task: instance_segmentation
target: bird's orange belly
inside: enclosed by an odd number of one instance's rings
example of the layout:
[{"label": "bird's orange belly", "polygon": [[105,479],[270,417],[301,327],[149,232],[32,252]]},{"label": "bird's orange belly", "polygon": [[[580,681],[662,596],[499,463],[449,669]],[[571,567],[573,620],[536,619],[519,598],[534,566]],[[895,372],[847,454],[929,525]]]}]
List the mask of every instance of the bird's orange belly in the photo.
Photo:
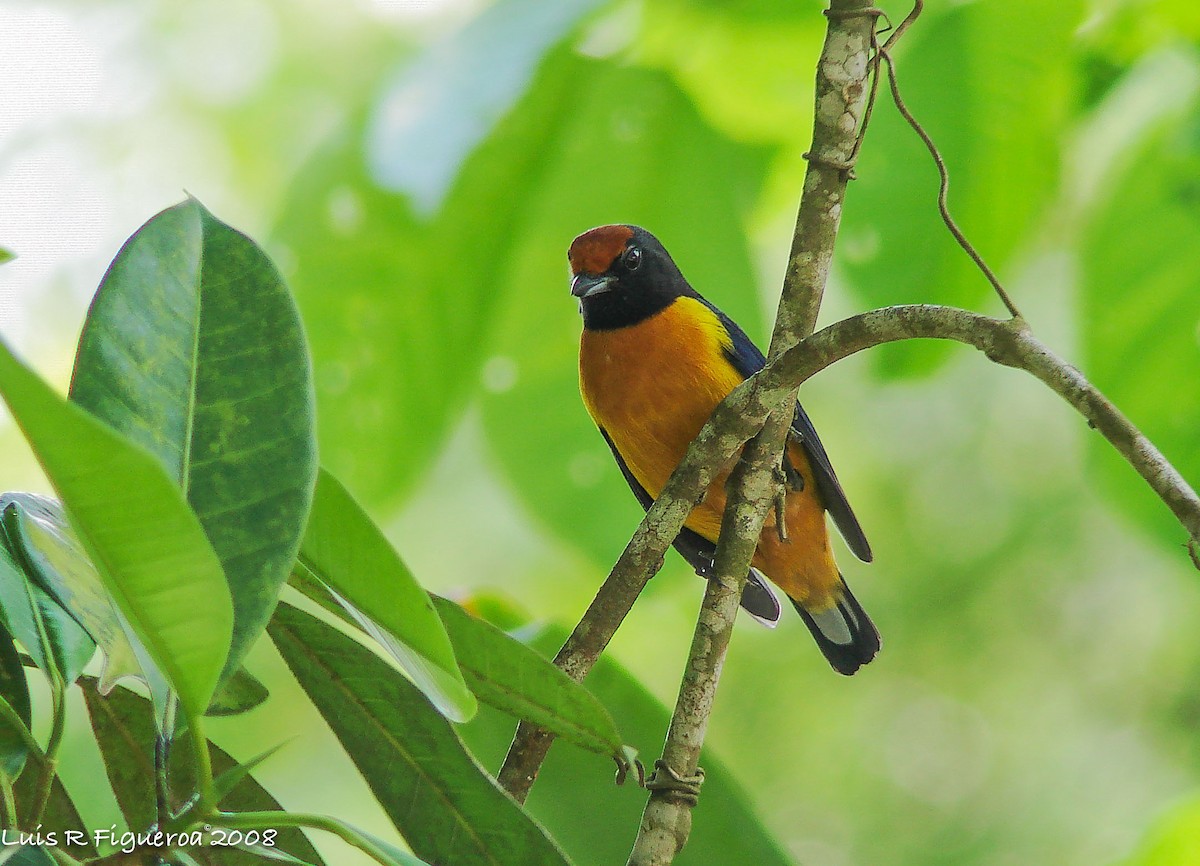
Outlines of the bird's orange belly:
[{"label": "bird's orange belly", "polygon": [[[723,325],[702,303],[682,297],[665,310],[635,326],[607,331],[584,331],[581,339],[580,382],[584,402],[597,425],[607,432],[632,474],[655,499],[716,406],[743,378],[724,356]],[[824,514],[806,458],[800,448],[791,447],[790,458],[805,480],[804,490],[789,492],[785,503],[789,542],[780,541],[772,512],[752,563],[797,601],[818,602],[837,586],[840,578],[830,552]],[[716,475],[704,499],[691,514],[684,525],[710,541],[718,539],[725,502],[725,484],[730,467],[723,467]]]}]

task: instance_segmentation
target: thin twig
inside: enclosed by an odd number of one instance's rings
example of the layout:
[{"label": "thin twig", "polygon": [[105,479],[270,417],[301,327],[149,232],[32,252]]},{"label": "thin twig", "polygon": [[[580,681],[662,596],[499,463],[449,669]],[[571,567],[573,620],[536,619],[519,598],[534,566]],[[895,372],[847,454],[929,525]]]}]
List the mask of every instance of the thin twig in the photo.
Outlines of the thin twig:
[{"label": "thin twig", "polygon": [[890,49],[920,14],[923,8],[923,0],[917,0],[912,10],[883,46],[877,50],[877,63],[880,58],[886,65],[889,84],[894,103],[901,115],[921,140],[932,157],[939,175],[938,210],[947,229],[988,281],[1011,316],[1017,319],[1023,318],[1021,313],[993,271],[959,227],[950,212],[948,204],[950,177],[943,157],[932,138],[911,112],[901,95],[894,61],[890,54]]}]

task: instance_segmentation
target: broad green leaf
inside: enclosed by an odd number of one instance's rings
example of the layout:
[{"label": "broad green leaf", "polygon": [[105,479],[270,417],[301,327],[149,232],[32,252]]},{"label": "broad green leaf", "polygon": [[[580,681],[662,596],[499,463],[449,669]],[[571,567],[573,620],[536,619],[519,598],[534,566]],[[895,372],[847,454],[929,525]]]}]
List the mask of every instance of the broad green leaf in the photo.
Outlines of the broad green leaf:
[{"label": "broad green leaf", "polygon": [[477,705],[460,672],[451,642],[430,599],[387,539],[349,492],[329,473],[323,470],[319,474],[317,489],[298,563],[339,597],[394,639],[384,644],[414,681],[451,720],[464,721],[474,714]]},{"label": "broad green leaf", "polygon": [[[1083,272],[1081,333],[1085,352],[1084,371],[1194,485],[1200,481],[1200,449],[1196,448],[1200,419],[1200,390],[1190,385],[1200,367],[1200,276],[1194,251],[1200,227],[1200,113],[1194,100],[1185,116],[1165,125],[1132,155],[1123,174],[1112,183],[1110,196],[1094,208],[1094,219],[1086,233],[1081,258]],[[1180,524],[1105,439],[1092,435],[1092,457],[1100,479],[1116,506],[1171,544],[1186,540]]]},{"label": "broad green leaf", "polygon": [[392,858],[397,866],[431,866],[424,861],[410,853],[404,851],[388,842],[362,830],[355,831],[373,843],[385,853]]},{"label": "broad green leaf", "polygon": [[[80,682],[92,728],[101,752],[110,784],[127,823],[132,829],[145,829],[155,820],[155,803],[153,751],[157,728],[149,702],[124,688],[117,688],[106,696],[99,693],[94,680],[85,676]],[[210,743],[214,773],[222,782],[221,808],[230,811],[280,811],[281,805],[246,770],[257,764],[258,759],[241,766],[229,755]],[[182,804],[191,796],[194,776],[185,732],[173,744],[170,777],[176,807]],[[289,828],[279,830],[278,847],[315,866],[325,865],[301,830]],[[249,866],[260,862],[254,854],[222,848],[219,859],[210,848],[190,851],[205,866]]]},{"label": "broad green leaf", "polygon": [[21,543],[18,524],[19,516],[14,505],[3,508],[0,530],[5,550],[0,553],[0,613],[8,630],[23,646],[40,669],[52,678],[56,674],[66,686],[72,684],[95,653],[96,644],[78,622],[50,595],[35,582],[36,567],[25,553]]},{"label": "broad green leaf", "polygon": [[[1071,44],[1084,13],[1079,0],[1048,4],[1034,0],[985,0],[959,6],[930,22],[922,21],[906,35],[897,52],[898,81],[907,105],[936,142],[947,163],[951,179],[949,207],[959,225],[1001,280],[1010,274],[1014,254],[1034,237],[1042,212],[1057,189],[1061,130],[1069,111],[1073,70]],[[873,307],[899,303],[942,303],[992,312],[1003,311],[987,282],[942,224],[936,205],[939,177],[924,145],[895,109],[884,81],[846,201],[837,259],[862,302]],[[950,351],[946,344],[911,342],[874,352],[879,371],[893,376],[927,373]]]},{"label": "broad green leaf", "polygon": [[416,854],[431,863],[461,863],[527,866],[567,863],[562,853],[542,829],[527,816],[469,756],[451,726],[408,681],[371,652],[312,616],[284,605],[278,609],[268,630],[291,670],[341,742],[383,808]]},{"label": "broad green leaf", "polygon": [[[0,627],[0,696],[17,715],[27,730],[31,730],[31,705],[25,671],[11,636]],[[25,738],[6,720],[0,717],[0,770],[11,779],[17,778],[25,764],[28,753],[28,747]],[[0,560],[7,558],[7,553],[0,549]],[[0,570],[8,566],[0,561]]]},{"label": "broad green leaf", "polygon": [[81,624],[103,652],[104,662],[100,677],[100,689],[105,694],[124,676],[140,677],[150,689],[158,706],[165,706],[167,684],[150,659],[147,651],[122,618],[94,565],[71,528],[62,507],[57,501],[29,493],[8,493],[0,497],[5,526],[31,566],[34,578]]},{"label": "broad green leaf", "polygon": [[219,686],[206,712],[207,716],[229,716],[241,714],[259,706],[269,698],[269,692],[265,685],[251,674],[244,667],[240,667]]},{"label": "broad green leaf", "polygon": [[[646,793],[628,782],[621,788],[613,784],[611,763],[585,751],[553,747],[528,800],[528,809],[553,834],[577,866],[608,866],[625,861],[635,837]],[[791,861],[753,813],[747,797],[724,764],[707,749],[699,761],[707,774],[687,845],[674,861],[677,866],[711,866],[715,864],[753,864],[757,866],[793,866]],[[646,754],[658,754],[669,723],[670,711],[617,662],[603,656],[586,681],[589,689],[619,718],[625,736]],[[513,726],[509,717],[485,708],[473,722],[457,728],[473,752],[489,766],[499,766],[512,738]],[[555,626],[529,630],[532,647],[549,658],[568,635],[565,628]]]},{"label": "broad green leaf", "polygon": [[0,265],[5,264],[16,258],[16,255],[10,250],[0,246]]},{"label": "broad green leaf", "polygon": [[577,354],[580,325],[576,301],[569,295],[565,255],[572,236],[600,223],[623,222],[642,224],[664,243],[695,288],[733,317],[755,338],[763,337],[762,315],[741,212],[757,190],[769,156],[765,150],[736,144],[709,128],[667,75],[608,62],[563,57],[547,69],[529,97],[551,98],[542,91],[566,85],[570,93],[534,187],[528,191],[509,263],[492,284],[506,299],[485,373],[483,416],[489,443],[517,493],[542,522],[604,564],[614,561],[641,513],[579,398]]},{"label": "broad green leaf", "polygon": [[76,531],[123,614],[179,696],[186,713],[197,716],[206,709],[229,651],[233,608],[221,566],[196,517],[155,458],[73,404],[66,402],[0,344],[0,391],[63,502]]},{"label": "broad green leaf", "polygon": [[1200,866],[1200,799],[1193,796],[1169,811],[1153,825],[1135,854],[1127,860],[1121,861],[1120,866]]},{"label": "broad green leaf", "polygon": [[594,696],[542,656],[491,624],[472,616],[452,601],[434,596],[434,603],[449,633],[469,685],[481,700],[518,718],[532,721],[580,747],[617,759],[622,755],[623,743],[610,714]]},{"label": "broad green leaf", "polygon": [[310,505],[317,464],[311,368],[299,315],[284,283],[271,261],[249,238],[214,218],[198,201],[190,199],[155,216],[133,235],[116,257],[98,291],[80,338],[70,398],[150,452],[185,493],[224,569],[234,607],[233,640],[224,673],[230,676],[267,623],[297,551]]}]

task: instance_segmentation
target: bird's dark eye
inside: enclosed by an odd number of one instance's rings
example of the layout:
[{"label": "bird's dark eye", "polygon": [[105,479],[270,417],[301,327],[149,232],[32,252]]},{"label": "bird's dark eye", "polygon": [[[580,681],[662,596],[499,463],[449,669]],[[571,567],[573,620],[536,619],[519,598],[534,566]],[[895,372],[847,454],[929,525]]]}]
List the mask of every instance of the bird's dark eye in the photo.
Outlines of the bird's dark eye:
[{"label": "bird's dark eye", "polygon": [[622,259],[626,269],[629,271],[635,271],[640,265],[642,257],[642,252],[640,248],[636,247],[630,247],[624,253]]}]

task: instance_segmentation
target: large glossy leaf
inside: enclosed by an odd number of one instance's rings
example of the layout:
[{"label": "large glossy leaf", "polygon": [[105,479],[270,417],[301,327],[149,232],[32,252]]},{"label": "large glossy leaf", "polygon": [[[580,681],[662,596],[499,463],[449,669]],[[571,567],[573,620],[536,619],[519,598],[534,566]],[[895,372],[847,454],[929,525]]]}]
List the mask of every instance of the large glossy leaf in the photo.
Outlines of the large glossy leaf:
[{"label": "large glossy leaf", "polygon": [[[31,704],[25,671],[11,636],[0,627],[0,695],[23,723],[26,730],[31,730]],[[11,779],[17,778],[25,764],[28,753],[27,740],[6,719],[0,718],[0,769]],[[0,549],[0,570],[8,567],[4,560],[7,554]]]},{"label": "large glossy leaf", "polygon": [[332,475],[322,469],[298,564],[343,600],[394,639],[386,644],[404,670],[449,718],[464,721],[476,711],[476,701],[464,681],[455,658],[455,652],[431,600],[390,543],[353,497]]},{"label": "large glossy leaf", "polygon": [[[1083,247],[1082,334],[1086,359],[1084,368],[1094,382],[1150,438],[1192,484],[1200,483],[1200,449],[1196,448],[1200,419],[1200,390],[1191,385],[1200,371],[1200,342],[1197,338],[1197,323],[1200,319],[1200,271],[1196,266],[1196,238],[1200,236],[1200,112],[1193,103],[1188,114],[1165,125],[1129,157],[1126,170],[1113,183],[1110,196],[1097,207]],[[1177,521],[1105,440],[1093,436],[1093,460],[1113,502],[1138,522],[1174,544],[1186,538]]]},{"label": "large glossy leaf", "polygon": [[757,188],[766,165],[766,151],[735,144],[709,128],[667,75],[605,62],[568,58],[546,71],[555,81],[540,81],[530,98],[564,81],[570,86],[570,106],[561,116],[553,146],[546,149],[538,182],[528,193],[517,242],[501,282],[507,302],[498,323],[483,403],[487,439],[516,491],[545,524],[606,564],[615,559],[641,513],[577,395],[579,314],[568,290],[565,255],[572,236],[595,225],[612,222],[639,223],[660,237],[695,288],[739,321],[753,337],[763,337],[762,316],[741,213]]},{"label": "large glossy leaf", "polygon": [[190,199],[155,216],[132,236],[113,262],[93,302],[80,340],[70,398],[153,454],[187,496],[225,570],[235,614],[232,646],[224,672],[230,675],[266,625],[298,549],[311,500],[317,464],[312,376],[303,330],[294,303],[273,264],[250,239],[214,218],[198,201]]},{"label": "large glossy leaf", "polygon": [[0,518],[0,535],[5,549],[0,555],[0,613],[8,630],[23,646],[40,669],[52,677],[60,677],[64,686],[73,683],[94,654],[96,644],[78,622],[49,594],[35,581],[36,569],[20,542],[17,510],[6,506]]},{"label": "large glossy leaf", "polygon": [[146,683],[160,708],[165,706],[167,686],[144,647],[125,622],[94,566],[69,524],[68,519],[57,501],[30,493],[7,493],[0,497],[4,526],[32,569],[33,578],[78,621],[101,648],[104,658],[100,679],[100,690],[105,693],[124,676],[140,677]]},{"label": "large glossy leaf", "polygon": [[[1049,4],[1031,0],[985,0],[959,6],[932,21],[922,21],[905,36],[896,61],[904,101],[941,148],[951,175],[950,206],[956,220],[994,270],[1005,278],[1013,255],[1033,236],[1042,211],[1058,187],[1061,126],[1070,106],[1072,67],[1070,45],[1083,13],[1079,0]],[[862,302],[873,307],[897,303],[945,303],[993,312],[1001,311],[989,285],[942,225],[936,206],[938,176],[924,145],[892,106],[885,82],[847,199],[837,257]],[[875,355],[880,372],[898,375],[930,371],[949,350],[945,344],[909,343],[880,349]]]},{"label": "large glossy leaf", "polygon": [[206,709],[229,651],[233,609],[221,566],[198,521],[178,489],[155,458],[73,404],[66,402],[0,344],[0,391],[64,504],[76,531],[121,610],[179,696],[188,715],[197,715]]},{"label": "large glossy leaf", "polygon": [[[155,799],[153,749],[156,733],[155,722],[149,702],[124,688],[114,689],[107,697],[100,694],[93,679],[83,678],[81,685],[91,724],[104,761],[107,775],[123,815],[131,829],[145,829],[155,821]],[[232,811],[272,811],[281,809],[280,805],[251,775],[245,774],[220,799],[221,808]],[[177,807],[191,796],[194,779],[185,732],[173,746],[170,777]],[[280,849],[314,866],[323,866],[323,862],[302,831],[290,828],[280,830],[277,842]],[[262,862],[255,854],[231,849],[203,849],[190,852],[199,862],[216,866],[249,866]],[[214,770],[218,777],[235,771],[236,760],[210,743]]]},{"label": "large glossy leaf", "polygon": [[282,605],[268,630],[289,666],[349,754],[386,812],[417,855],[432,863],[460,863],[529,866],[567,863],[564,856],[538,825],[524,813],[472,759],[449,724],[411,684],[363,646],[306,613]]},{"label": "large glossy leaf", "polygon": [[494,626],[469,614],[452,601],[434,596],[435,605],[450,635],[470,686],[481,700],[518,718],[534,722],[582,748],[620,760],[623,744],[611,715],[594,696],[539,654]]},{"label": "large glossy leaf", "polygon": [[[612,783],[611,764],[588,752],[557,746],[552,749],[528,800],[528,808],[551,832],[578,866],[608,866],[625,861],[631,848],[647,793],[631,784],[619,788]],[[757,866],[791,866],[791,861],[756,817],[746,795],[722,762],[707,749],[699,761],[705,770],[705,781],[687,845],[673,862],[682,866],[711,866],[715,864],[753,864]],[[604,656],[589,676],[586,684],[620,722],[624,734],[646,754],[658,754],[669,723],[670,711],[619,664]],[[512,738],[513,726],[508,717],[485,708],[472,723],[458,727],[466,743],[489,766],[498,766]],[[530,630],[531,647],[548,656],[555,652],[567,635],[566,629],[556,626]]]}]

